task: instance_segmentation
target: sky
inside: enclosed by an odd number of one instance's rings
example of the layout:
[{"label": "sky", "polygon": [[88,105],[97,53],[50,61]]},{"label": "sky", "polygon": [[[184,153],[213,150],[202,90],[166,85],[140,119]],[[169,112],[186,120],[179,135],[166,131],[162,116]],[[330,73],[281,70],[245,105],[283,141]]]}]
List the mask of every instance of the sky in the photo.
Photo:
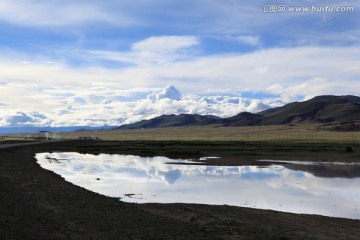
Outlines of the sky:
[{"label": "sky", "polygon": [[[232,116],[242,111],[256,112],[293,101],[305,100],[318,95],[330,94],[339,95],[359,95],[360,85],[360,32],[360,1],[304,0],[275,1],[271,0],[190,0],[135,0],[129,1],[109,0],[105,1],[97,0],[1,0],[0,8],[0,127],[35,126],[84,126],[121,125],[164,114],[181,113],[211,114],[222,117]],[[294,7],[299,7],[300,11],[294,12]]]}]

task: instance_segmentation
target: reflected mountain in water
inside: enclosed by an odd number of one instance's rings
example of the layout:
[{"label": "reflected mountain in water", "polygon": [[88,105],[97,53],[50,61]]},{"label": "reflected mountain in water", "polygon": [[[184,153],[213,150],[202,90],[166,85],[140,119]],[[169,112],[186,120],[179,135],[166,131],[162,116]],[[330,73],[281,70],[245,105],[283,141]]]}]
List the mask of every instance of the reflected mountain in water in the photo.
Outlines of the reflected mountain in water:
[{"label": "reflected mountain in water", "polygon": [[278,164],[292,170],[297,171],[301,171],[310,173],[316,177],[331,178],[360,178],[360,164],[356,163],[352,163],[330,162],[300,162],[294,161],[296,162],[286,161],[266,161],[266,160],[262,162],[274,163],[272,164]]}]

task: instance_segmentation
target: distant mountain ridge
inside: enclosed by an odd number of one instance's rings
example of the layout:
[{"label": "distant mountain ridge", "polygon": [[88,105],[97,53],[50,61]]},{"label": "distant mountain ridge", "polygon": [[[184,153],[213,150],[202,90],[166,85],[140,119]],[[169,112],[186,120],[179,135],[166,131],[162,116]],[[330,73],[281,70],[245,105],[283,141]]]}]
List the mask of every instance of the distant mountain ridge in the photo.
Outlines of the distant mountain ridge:
[{"label": "distant mountain ridge", "polygon": [[219,118],[215,116],[208,115],[204,116],[195,114],[182,114],[178,115],[172,114],[170,115],[164,115],[147,120],[143,120],[139,122],[132,124],[125,125],[115,128],[118,129],[136,129],[147,128],[168,127],[186,126],[195,125],[205,125],[210,124]]},{"label": "distant mountain ridge", "polygon": [[118,127],[115,129],[134,129],[147,128],[170,127],[186,126],[209,125],[214,124],[222,126],[249,126],[272,125],[290,124],[299,123],[348,123],[360,120],[360,97],[348,95],[346,96],[341,96],[325,95],[323,96],[318,96],[306,101],[289,103],[281,107],[273,108],[256,113],[242,112],[232,117],[226,118],[218,118],[214,116],[205,116],[194,114],[164,115],[148,120],[143,120],[139,122]]},{"label": "distant mountain ridge", "polygon": [[0,134],[17,134],[22,133],[26,134],[27,133],[46,132],[50,132],[54,133],[61,132],[65,132],[84,131],[90,131],[105,130],[109,130],[113,128],[113,126],[103,126],[99,127],[83,126],[78,126],[58,127],[40,127],[30,126],[28,127],[6,127],[0,128]]}]

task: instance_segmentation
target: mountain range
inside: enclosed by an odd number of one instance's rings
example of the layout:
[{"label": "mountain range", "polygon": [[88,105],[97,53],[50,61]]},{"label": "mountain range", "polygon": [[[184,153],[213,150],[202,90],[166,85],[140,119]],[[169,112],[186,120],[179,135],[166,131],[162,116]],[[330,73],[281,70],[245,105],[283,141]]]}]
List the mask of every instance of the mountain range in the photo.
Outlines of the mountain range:
[{"label": "mountain range", "polygon": [[54,133],[63,132],[87,131],[88,131],[109,130],[113,128],[113,127],[105,125],[105,126],[98,127],[84,126],[78,126],[58,127],[35,127],[31,126],[27,127],[10,127],[0,128],[0,134],[22,134],[38,132],[50,132]]},{"label": "mountain range", "polygon": [[348,95],[342,96],[325,95],[315,97],[307,101],[290,103],[280,107],[270,109],[256,113],[242,112],[232,117],[226,118],[220,118],[210,115],[187,114],[173,115],[164,115],[147,120],[143,120],[139,122],[118,127],[115,129],[130,129],[153,128],[167,127],[190,126],[207,125],[230,126],[249,126],[272,125],[303,123],[337,123],[341,124],[348,123],[352,123],[360,120],[360,97]]}]

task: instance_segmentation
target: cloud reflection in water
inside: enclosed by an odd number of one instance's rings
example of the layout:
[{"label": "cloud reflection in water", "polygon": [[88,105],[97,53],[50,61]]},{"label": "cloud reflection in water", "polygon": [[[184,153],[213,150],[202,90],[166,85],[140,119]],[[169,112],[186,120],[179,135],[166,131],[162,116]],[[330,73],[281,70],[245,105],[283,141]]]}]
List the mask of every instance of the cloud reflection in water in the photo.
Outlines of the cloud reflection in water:
[{"label": "cloud reflection in water", "polygon": [[[322,215],[360,219],[360,178],[352,173],[351,178],[333,177],[326,177],[326,174],[314,174],[312,165],[307,172],[305,165],[287,163],[275,162],[269,166],[210,166],[200,165],[166,164],[170,162],[186,163],[190,160],[179,159],[175,160],[164,157],[144,157],[128,155],[115,155],[105,154],[95,155],[70,152],[65,153],[36,153],[37,162],[44,168],[53,171],[62,176],[68,181],[95,192],[114,197],[121,197],[123,201],[143,203],[151,202],[168,203],[180,202],[185,203],[224,204],[264,209],[270,209],[298,213],[320,214]],[[353,170],[357,173],[359,165],[354,165]],[[346,166],[348,173],[350,168]]]}]

